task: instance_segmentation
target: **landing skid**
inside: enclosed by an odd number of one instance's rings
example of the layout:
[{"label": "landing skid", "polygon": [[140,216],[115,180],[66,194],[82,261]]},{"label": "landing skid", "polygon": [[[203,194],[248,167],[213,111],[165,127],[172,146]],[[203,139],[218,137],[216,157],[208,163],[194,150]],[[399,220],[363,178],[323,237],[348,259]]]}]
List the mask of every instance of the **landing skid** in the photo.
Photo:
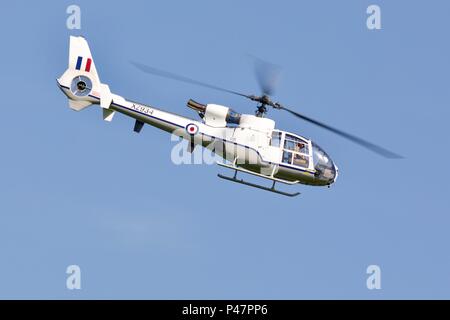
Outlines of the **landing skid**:
[{"label": "landing skid", "polygon": [[238,183],[264,190],[278,194],[290,197],[294,197],[299,195],[300,193],[299,192],[293,193],[289,193],[278,190],[274,188],[276,182],[274,180],[273,185],[271,188],[252,183],[245,181],[242,179],[238,179],[234,177],[230,177],[219,174],[218,173],[218,177],[227,180]]},{"label": "landing skid", "polygon": [[[279,182],[292,185],[298,183],[298,181],[287,181],[275,178],[272,176],[267,176],[260,174],[254,173],[251,171],[238,167],[234,165],[228,165],[221,163],[217,163],[222,166],[236,171],[233,177],[225,176],[221,174],[218,174],[218,177],[229,181],[241,184],[271,192],[282,195],[290,197],[294,197],[299,195],[299,192],[294,193],[290,193],[275,189],[276,182]],[[273,181],[272,187],[268,187],[256,184],[246,181],[242,179],[238,179],[237,176],[238,171],[244,172],[250,174],[268,179]]]}]

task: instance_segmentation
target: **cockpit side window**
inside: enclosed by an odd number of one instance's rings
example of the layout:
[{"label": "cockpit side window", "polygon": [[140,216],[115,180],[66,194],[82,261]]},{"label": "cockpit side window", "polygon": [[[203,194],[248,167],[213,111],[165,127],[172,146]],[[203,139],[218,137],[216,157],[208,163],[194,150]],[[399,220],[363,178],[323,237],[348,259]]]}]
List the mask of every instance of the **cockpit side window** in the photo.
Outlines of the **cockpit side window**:
[{"label": "cockpit side window", "polygon": [[306,156],[301,154],[295,153],[294,152],[293,165],[304,167],[309,167],[309,157]]},{"label": "cockpit side window", "polygon": [[282,161],[283,163],[292,164],[292,154],[293,156],[292,152],[287,151],[283,151],[283,156]]},{"label": "cockpit side window", "polygon": [[309,142],[297,137],[286,133],[284,143],[284,148],[282,162],[301,167],[305,168],[309,168],[310,163],[309,146]]},{"label": "cockpit side window", "polygon": [[273,131],[272,134],[271,146],[276,147],[280,147],[281,137],[281,132],[277,131]]},{"label": "cockpit side window", "polygon": [[285,149],[300,153],[307,155],[309,155],[309,150],[308,143],[297,137],[287,134],[286,133],[284,147]]}]

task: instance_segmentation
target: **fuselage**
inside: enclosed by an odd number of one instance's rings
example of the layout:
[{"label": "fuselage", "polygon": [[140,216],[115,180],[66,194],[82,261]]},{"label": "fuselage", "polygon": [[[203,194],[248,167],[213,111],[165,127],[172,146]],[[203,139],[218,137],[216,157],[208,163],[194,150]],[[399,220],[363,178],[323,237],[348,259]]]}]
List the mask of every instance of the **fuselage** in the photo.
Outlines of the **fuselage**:
[{"label": "fuselage", "polygon": [[[108,109],[112,112],[118,112],[130,117],[141,123],[150,125],[188,140],[194,145],[199,145],[210,148],[214,152],[223,158],[253,172],[265,175],[272,175],[278,179],[310,185],[323,186],[330,185],[336,180],[338,172],[337,168],[331,159],[320,147],[310,140],[298,135],[275,129],[275,124],[273,120],[265,118],[259,118],[252,115],[242,115],[240,125],[225,125],[206,119],[199,121],[139,103],[129,101],[117,95],[112,94],[112,100]],[[69,86],[58,80],[58,86],[73,102],[81,99],[73,93]],[[92,90],[88,95],[82,97],[83,101],[87,101],[93,104],[100,104],[100,94]],[[197,128],[192,132],[187,131],[192,127]]]}]

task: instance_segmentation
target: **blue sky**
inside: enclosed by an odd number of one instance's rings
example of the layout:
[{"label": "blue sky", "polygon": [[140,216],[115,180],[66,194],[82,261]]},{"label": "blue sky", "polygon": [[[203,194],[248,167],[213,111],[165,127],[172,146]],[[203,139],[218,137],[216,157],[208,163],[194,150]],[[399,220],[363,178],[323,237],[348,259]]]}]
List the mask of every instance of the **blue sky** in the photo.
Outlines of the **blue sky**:
[{"label": "blue sky", "polygon": [[[450,175],[445,164],[450,155],[448,147],[449,89],[448,1],[326,1],[130,1],[126,3],[78,1],[82,14],[82,30],[73,31],[66,29],[66,7],[74,2],[10,2],[3,4],[0,22],[3,40],[0,83],[3,88],[0,134],[0,255],[0,298],[65,298],[209,299],[410,298],[450,298],[450,276],[448,186]],[[254,105],[238,97],[142,74],[128,63],[131,59],[238,91],[259,93],[248,54],[255,55],[282,66],[282,79],[274,98],[301,112],[385,146],[405,156],[403,160],[387,160],[327,132],[279,112],[269,112],[279,128],[309,136],[327,151],[340,168],[340,176],[333,188],[295,187],[303,195],[291,199],[219,180],[215,175],[225,169],[214,166],[175,166],[169,157],[173,143],[168,135],[146,125],[139,136],[132,132],[133,120],[118,114],[111,124],[103,122],[98,107],[78,113],[71,111],[54,81],[67,68],[68,36],[81,34],[88,38],[101,79],[117,94],[194,118],[195,114],[184,105],[188,99],[227,105],[238,111],[253,113]],[[74,264],[82,267],[82,290],[66,290],[66,266]],[[382,31],[369,31],[366,26],[366,7],[378,3],[382,14]],[[382,290],[366,289],[367,265],[380,265],[382,273]]]}]

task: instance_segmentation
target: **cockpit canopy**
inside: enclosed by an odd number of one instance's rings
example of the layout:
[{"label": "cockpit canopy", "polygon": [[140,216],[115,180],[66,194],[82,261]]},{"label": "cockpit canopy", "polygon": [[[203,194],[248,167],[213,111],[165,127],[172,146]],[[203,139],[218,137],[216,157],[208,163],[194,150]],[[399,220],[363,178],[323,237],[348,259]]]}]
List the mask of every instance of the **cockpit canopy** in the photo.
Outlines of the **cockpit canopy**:
[{"label": "cockpit canopy", "polygon": [[336,168],[333,162],[326,152],[315,143],[311,141],[312,145],[312,148],[314,167],[316,171],[316,175],[319,179],[328,181],[333,182],[336,177]]},{"label": "cockpit canopy", "polygon": [[278,131],[273,130],[272,135],[271,146],[282,148],[282,155],[281,162],[290,166],[297,167],[311,171],[315,171],[315,178],[325,185],[333,183],[337,174],[337,170],[333,162],[326,152],[315,143],[310,140],[303,137],[286,132]]}]

